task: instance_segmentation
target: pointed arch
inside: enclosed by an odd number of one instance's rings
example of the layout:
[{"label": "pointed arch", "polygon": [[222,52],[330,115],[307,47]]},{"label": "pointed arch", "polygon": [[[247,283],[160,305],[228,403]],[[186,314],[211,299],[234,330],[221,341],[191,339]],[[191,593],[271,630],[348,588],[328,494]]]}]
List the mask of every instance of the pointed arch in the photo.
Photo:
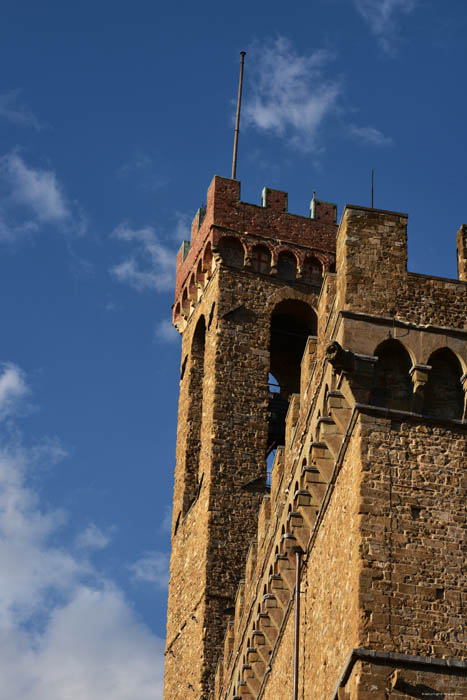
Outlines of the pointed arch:
[{"label": "pointed arch", "polygon": [[203,407],[204,372],[205,358],[206,324],[204,314],[198,319],[192,339],[190,357],[190,364],[189,387],[188,393],[190,397],[187,414],[188,432],[186,444],[183,507],[184,513],[186,513],[199,494],[200,487],[199,474],[201,443],[201,435]]},{"label": "pointed arch", "polygon": [[281,279],[287,281],[293,281],[296,279],[297,269],[297,258],[292,252],[288,251],[281,251],[278,256],[277,263],[277,276]]},{"label": "pointed arch", "polygon": [[448,419],[462,419],[464,408],[464,393],[461,382],[463,371],[460,362],[455,354],[448,348],[442,348],[433,352],[429,359],[428,363],[431,368],[424,391],[423,413],[431,416]]},{"label": "pointed arch", "polygon": [[370,396],[370,403],[374,405],[401,410],[410,410],[413,387],[410,372],[412,365],[411,357],[402,343],[393,339],[388,339],[380,344],[373,354],[378,357],[374,372],[372,389]]},{"label": "pointed arch", "polygon": [[211,275],[213,256],[211,243],[212,242],[208,241],[205,247],[203,254],[203,259],[202,266],[203,270],[207,275],[208,279]]},{"label": "pointed arch", "polygon": [[314,256],[309,256],[305,258],[303,266],[303,281],[307,283],[312,285],[319,286],[322,284],[323,274],[323,266],[321,262]]},{"label": "pointed arch", "polygon": [[290,397],[294,393],[299,393],[300,387],[301,364],[308,337],[317,333],[317,316],[313,309],[304,301],[297,299],[287,299],[279,302],[274,308],[271,315],[269,351],[270,355],[269,375],[273,376],[277,383],[279,391],[270,392],[268,408],[268,439],[266,456],[285,441],[285,421]]},{"label": "pointed arch", "polygon": [[268,248],[264,245],[255,245],[252,249],[251,253],[251,257],[252,267],[254,271],[260,273],[264,274],[268,274],[270,270],[271,262],[271,254]]},{"label": "pointed arch", "polygon": [[229,266],[236,267],[244,267],[245,250],[239,239],[233,236],[223,236],[219,241],[217,246],[223,263]]}]

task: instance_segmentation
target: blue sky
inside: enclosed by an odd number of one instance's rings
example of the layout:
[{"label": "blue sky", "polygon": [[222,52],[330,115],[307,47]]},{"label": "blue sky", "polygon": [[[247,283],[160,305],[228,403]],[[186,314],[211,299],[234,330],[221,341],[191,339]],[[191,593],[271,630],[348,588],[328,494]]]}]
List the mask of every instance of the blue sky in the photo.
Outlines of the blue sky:
[{"label": "blue sky", "polygon": [[467,9],[463,0],[323,0],[285,5],[274,0],[231,4],[178,2],[172,10],[152,2],[3,2],[0,9],[0,227],[0,299],[3,306],[0,363],[0,699],[156,700],[162,697],[161,680],[179,367],[179,339],[170,326],[174,255],[215,174],[230,176],[234,109],[241,49],[247,50],[238,171],[244,200],[259,203],[263,185],[289,191],[289,210],[307,215],[311,195],[338,203],[339,217],[345,203],[369,205],[371,168],[375,168],[375,206],[409,213],[409,269],[455,278],[455,232],[466,221],[466,95],[465,88]]}]

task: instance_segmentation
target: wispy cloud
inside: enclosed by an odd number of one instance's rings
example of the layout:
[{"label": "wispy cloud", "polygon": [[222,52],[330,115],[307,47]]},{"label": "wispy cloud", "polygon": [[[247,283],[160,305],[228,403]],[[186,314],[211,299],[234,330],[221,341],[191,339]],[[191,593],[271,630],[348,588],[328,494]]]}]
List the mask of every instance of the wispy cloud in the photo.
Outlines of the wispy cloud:
[{"label": "wispy cloud", "polygon": [[309,151],[317,146],[319,131],[324,121],[336,108],[341,89],[338,81],[326,75],[325,70],[333,58],[333,53],[319,48],[308,55],[300,55],[286,38],[280,37],[262,45],[256,42],[250,50],[252,71],[250,83],[250,94],[245,103],[244,111],[246,122],[260,130],[283,137],[300,150]]},{"label": "wispy cloud", "polygon": [[[137,617],[131,605],[117,585],[89,563],[86,551],[75,553],[62,536],[62,547],[57,544],[67,514],[60,510],[53,510],[42,504],[29,475],[35,467],[35,453],[16,441],[12,443],[0,424],[0,566],[2,573],[0,588],[0,670],[2,697],[26,700],[81,700],[162,700],[163,643]],[[0,374],[0,398],[4,418],[13,418],[11,398],[27,394],[27,385],[21,371],[13,366],[4,366]],[[104,547],[106,535],[93,525],[82,534],[84,549]],[[162,578],[155,581],[162,586]]]},{"label": "wispy cloud", "polygon": [[367,23],[371,31],[377,39],[380,47],[386,54],[391,55],[395,53],[395,46],[398,40],[399,22],[401,16],[410,14],[416,7],[418,0],[354,0],[356,9]]},{"label": "wispy cloud", "polygon": [[118,280],[127,283],[138,291],[154,290],[161,291],[169,291],[173,286],[175,267],[175,253],[159,240],[154,228],[149,226],[138,229],[134,229],[126,224],[121,224],[113,231],[112,235],[119,240],[136,244],[132,256],[126,259],[112,268],[112,272]]},{"label": "wispy cloud", "polygon": [[359,127],[353,124],[349,126],[349,135],[353,138],[361,142],[369,145],[382,146],[392,145],[392,140],[390,137],[386,136],[379,130],[371,126]]},{"label": "wispy cloud", "polygon": [[0,95],[0,117],[20,126],[29,127],[39,130],[43,128],[43,126],[32,112],[25,106],[19,103],[19,97],[21,93],[21,89],[16,89]]},{"label": "wispy cloud", "polygon": [[76,543],[78,548],[88,550],[100,550],[106,548],[109,544],[111,540],[111,536],[109,532],[105,532],[94,523],[90,523],[76,538]]},{"label": "wispy cloud", "polygon": [[[305,55],[299,54],[288,39],[281,37],[264,44],[255,43],[250,51],[251,79],[244,110],[247,124],[261,131],[279,137],[300,151],[318,153],[324,149],[327,138],[331,129],[336,129],[338,124],[343,135],[351,134],[354,139],[367,144],[378,145],[388,144],[391,140],[373,126],[348,125],[345,114],[350,110],[344,105],[344,92],[341,80],[329,75],[329,66],[336,56],[331,52],[322,48]],[[259,155],[257,165],[264,167]]]},{"label": "wispy cloud", "polygon": [[191,230],[192,217],[184,213],[178,211],[174,213],[175,225],[173,231],[173,237],[179,245],[183,240],[190,240]]},{"label": "wispy cloud", "polygon": [[153,160],[149,155],[140,153],[119,167],[116,174],[119,179],[130,180],[134,180],[143,190],[156,191],[168,184],[169,180],[165,175],[155,172]]},{"label": "wispy cloud", "polygon": [[12,414],[17,406],[24,398],[28,392],[28,388],[25,381],[22,371],[15,365],[11,363],[6,363],[0,366],[0,420],[6,416]]},{"label": "wispy cloud", "polygon": [[169,319],[164,319],[159,321],[156,325],[155,332],[155,339],[164,343],[175,343],[180,338],[178,331],[174,327]]},{"label": "wispy cloud", "polygon": [[125,223],[121,223],[111,234],[116,239],[132,244],[133,248],[132,254],[121,262],[111,268],[112,274],[120,281],[128,284],[138,291],[169,291],[173,287],[175,275],[175,263],[176,251],[163,243],[153,227],[147,226],[136,229]]},{"label": "wispy cloud", "polygon": [[28,165],[18,152],[12,152],[0,157],[0,240],[14,240],[22,235],[38,231],[42,226],[50,225],[63,231],[71,231],[79,233],[83,233],[86,226],[83,216],[75,205],[67,199],[55,173],[51,170],[41,169]]},{"label": "wispy cloud", "polygon": [[167,588],[169,577],[169,555],[166,553],[152,550],[145,553],[143,557],[129,566],[135,580],[150,583],[159,588]]}]

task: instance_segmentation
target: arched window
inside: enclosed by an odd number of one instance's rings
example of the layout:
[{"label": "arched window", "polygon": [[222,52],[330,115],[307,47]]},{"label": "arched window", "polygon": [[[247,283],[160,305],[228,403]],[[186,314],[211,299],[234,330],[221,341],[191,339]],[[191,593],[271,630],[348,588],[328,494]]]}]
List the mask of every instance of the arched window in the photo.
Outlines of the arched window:
[{"label": "arched window", "polygon": [[299,393],[301,363],[308,336],[317,334],[317,318],[313,309],[305,302],[298,300],[284,300],[276,306],[271,317],[270,336],[270,362],[269,375],[276,380],[278,387],[269,394],[268,413],[268,431],[267,456],[280,445],[284,445],[285,435],[285,421],[290,396],[294,393]]},{"label": "arched window", "polygon": [[186,286],[185,288],[182,295],[182,300],[181,304],[182,310],[186,315],[187,313],[188,315],[190,306],[188,298],[188,292]]},{"label": "arched window", "polygon": [[303,267],[303,281],[309,284],[315,285],[317,286],[322,284],[323,272],[323,268],[321,262],[317,258],[313,257],[306,257]]},{"label": "arched window", "polygon": [[200,258],[197,266],[196,277],[196,281],[202,284],[204,283],[204,279],[203,264],[201,259]]},{"label": "arched window", "polygon": [[266,274],[270,271],[271,256],[269,250],[264,246],[258,245],[253,248],[251,257],[253,270],[260,273]]},{"label": "arched window", "polygon": [[188,290],[188,294],[190,299],[194,301],[197,301],[197,289],[195,280],[195,276],[196,275],[192,274],[190,280]]},{"label": "arched window", "polygon": [[317,334],[317,317],[313,309],[305,302],[298,300],[286,300],[279,303],[274,310],[271,318],[270,341],[270,373],[275,377],[280,388],[280,394],[287,398],[293,393],[298,393],[300,389],[300,367],[308,336]]},{"label": "arched window", "polygon": [[278,277],[284,280],[291,281],[295,280],[296,276],[297,265],[297,261],[295,257],[292,253],[286,251],[279,253],[277,265],[278,273]]},{"label": "arched window", "polygon": [[464,392],[461,384],[462,368],[457,356],[447,347],[434,352],[430,357],[428,363],[431,367],[424,392],[424,399],[423,412],[430,416],[448,419],[462,419],[464,404]]},{"label": "arched window", "polygon": [[240,241],[236,238],[228,236],[230,237],[224,237],[219,241],[218,248],[224,264],[235,267],[243,267],[244,263],[244,248]]},{"label": "arched window", "polygon": [[212,261],[213,257],[211,244],[209,241],[206,245],[203,255],[203,269],[209,279],[210,275],[212,266]]},{"label": "arched window", "polygon": [[412,364],[410,356],[401,343],[393,339],[389,339],[380,344],[374,353],[378,358],[375,368],[370,399],[370,404],[401,410],[410,410],[413,387],[410,375]]},{"label": "arched window", "polygon": [[201,316],[196,326],[191,345],[189,392],[189,401],[187,421],[189,427],[187,437],[185,459],[185,465],[183,509],[185,514],[199,493],[199,469],[201,445],[201,436],[203,405],[204,366],[206,326],[204,316]]}]

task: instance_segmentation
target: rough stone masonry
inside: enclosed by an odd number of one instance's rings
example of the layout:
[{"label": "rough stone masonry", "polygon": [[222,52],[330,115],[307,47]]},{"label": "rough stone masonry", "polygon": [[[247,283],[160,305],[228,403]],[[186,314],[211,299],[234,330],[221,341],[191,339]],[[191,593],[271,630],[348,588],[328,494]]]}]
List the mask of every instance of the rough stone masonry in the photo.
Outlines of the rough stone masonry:
[{"label": "rough stone masonry", "polygon": [[[207,193],[207,204],[194,218],[190,240],[179,251],[173,321],[182,335],[179,413],[174,491],[164,700],[222,700],[255,699],[346,700],[467,697],[466,590],[467,386],[467,226],[457,232],[458,281],[407,272],[407,214],[346,205],[338,227],[335,204],[312,199],[309,218],[287,212],[287,193],[264,189],[260,206],[240,201],[240,182],[215,176]],[[300,596],[298,627],[293,612]],[[300,585],[296,591],[297,561]]]}]

